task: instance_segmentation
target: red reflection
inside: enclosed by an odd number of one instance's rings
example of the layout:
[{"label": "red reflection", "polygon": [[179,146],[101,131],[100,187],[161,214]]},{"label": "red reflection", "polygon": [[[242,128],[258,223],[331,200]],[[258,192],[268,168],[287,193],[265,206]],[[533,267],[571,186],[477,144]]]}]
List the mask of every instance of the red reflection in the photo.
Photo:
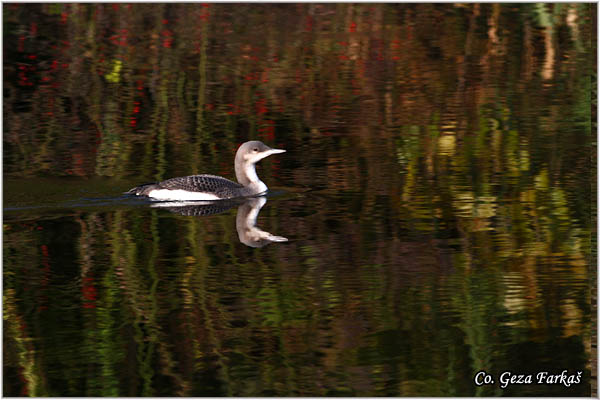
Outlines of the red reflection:
[{"label": "red reflection", "polygon": [[265,105],[266,102],[264,98],[260,99],[258,99],[256,103],[256,111],[258,115],[263,114],[267,112],[268,110]]},{"label": "red reflection", "polygon": [[265,120],[263,126],[259,127],[258,132],[261,137],[267,140],[274,140],[275,136],[275,122],[272,120]]},{"label": "red reflection", "polygon": [[312,17],[311,16],[307,16],[306,18],[305,27],[305,31],[307,32],[311,32],[313,28],[314,22]]},{"label": "red reflection", "polygon": [[96,308],[96,305],[94,303],[97,299],[97,289],[93,285],[94,279],[90,277],[85,277],[83,280],[82,290],[81,288],[83,298],[85,302],[83,304],[83,308]]},{"label": "red reflection", "polygon": [[[199,19],[202,21],[208,21],[210,14],[208,10],[205,11],[205,12],[199,15]],[[203,8],[207,9],[211,7],[211,5],[206,3],[203,3],[202,6]]]},{"label": "red reflection", "polygon": [[161,34],[164,37],[162,46],[166,48],[170,48],[172,47],[173,39],[173,34],[170,30],[166,30],[166,29],[162,31]]}]

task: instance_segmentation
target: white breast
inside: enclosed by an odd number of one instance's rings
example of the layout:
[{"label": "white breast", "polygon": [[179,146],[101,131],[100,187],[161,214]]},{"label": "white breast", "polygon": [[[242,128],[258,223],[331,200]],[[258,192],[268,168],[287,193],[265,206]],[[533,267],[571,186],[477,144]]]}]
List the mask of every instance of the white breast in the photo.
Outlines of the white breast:
[{"label": "white breast", "polygon": [[268,189],[268,187],[262,181],[258,180],[258,181],[251,182],[246,188],[250,190],[248,191],[254,195],[262,194],[265,193]]},{"label": "white breast", "polygon": [[202,200],[220,200],[222,199],[213,194],[205,192],[192,192],[180,189],[176,190],[162,189],[156,189],[149,192],[148,195],[150,197],[159,200],[181,200],[185,201]]}]

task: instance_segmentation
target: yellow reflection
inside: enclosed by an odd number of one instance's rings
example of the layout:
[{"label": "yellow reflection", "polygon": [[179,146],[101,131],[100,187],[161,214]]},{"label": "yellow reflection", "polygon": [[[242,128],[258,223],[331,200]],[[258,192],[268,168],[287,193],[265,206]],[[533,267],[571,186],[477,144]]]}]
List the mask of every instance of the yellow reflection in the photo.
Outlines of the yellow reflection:
[{"label": "yellow reflection", "polygon": [[438,153],[442,155],[449,156],[454,155],[456,146],[456,135],[451,135],[445,134],[438,137]]}]

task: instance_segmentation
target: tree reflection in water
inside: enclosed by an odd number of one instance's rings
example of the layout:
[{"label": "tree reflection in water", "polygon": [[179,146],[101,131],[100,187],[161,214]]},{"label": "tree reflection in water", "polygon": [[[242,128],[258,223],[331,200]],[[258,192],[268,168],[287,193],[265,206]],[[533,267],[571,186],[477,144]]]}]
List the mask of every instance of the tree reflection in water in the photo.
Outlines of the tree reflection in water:
[{"label": "tree reflection in water", "polygon": [[[596,392],[595,354],[596,210],[596,140],[596,4],[366,4],[156,4],[3,4],[4,93],[3,124],[3,229],[4,396],[488,396],[589,396]],[[269,204],[238,204],[221,213],[198,219],[114,197],[138,183],[203,172],[231,178],[231,155],[240,144],[254,138],[286,148],[286,158],[261,161],[259,176],[285,194],[269,197]],[[561,385],[474,386],[474,375],[482,369],[498,378],[503,371],[561,373],[583,371],[582,383],[568,388]],[[289,242],[256,248],[244,245],[247,236],[284,240],[257,227],[289,237]]]}]

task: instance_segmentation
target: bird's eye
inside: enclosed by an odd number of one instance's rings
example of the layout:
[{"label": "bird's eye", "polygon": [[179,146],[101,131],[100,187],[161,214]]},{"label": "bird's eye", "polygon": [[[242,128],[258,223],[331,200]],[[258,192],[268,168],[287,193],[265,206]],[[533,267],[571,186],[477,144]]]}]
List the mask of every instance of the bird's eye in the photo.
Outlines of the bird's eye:
[{"label": "bird's eye", "polygon": [[258,152],[258,148],[253,148],[254,153],[255,152]]}]

